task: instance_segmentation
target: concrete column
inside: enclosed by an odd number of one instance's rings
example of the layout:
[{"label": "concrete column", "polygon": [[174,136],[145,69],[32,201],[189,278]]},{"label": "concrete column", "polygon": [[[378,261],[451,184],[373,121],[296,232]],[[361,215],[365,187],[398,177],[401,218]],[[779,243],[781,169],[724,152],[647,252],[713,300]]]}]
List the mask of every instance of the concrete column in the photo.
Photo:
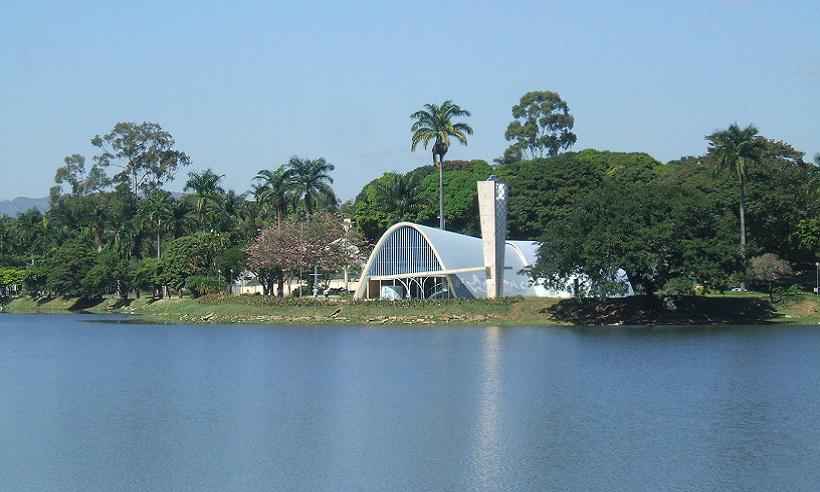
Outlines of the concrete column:
[{"label": "concrete column", "polygon": [[503,280],[505,265],[505,256],[507,229],[507,201],[508,189],[504,183],[489,180],[477,182],[480,219],[483,247],[484,264],[487,279],[486,286],[486,298],[493,299],[503,296]]}]

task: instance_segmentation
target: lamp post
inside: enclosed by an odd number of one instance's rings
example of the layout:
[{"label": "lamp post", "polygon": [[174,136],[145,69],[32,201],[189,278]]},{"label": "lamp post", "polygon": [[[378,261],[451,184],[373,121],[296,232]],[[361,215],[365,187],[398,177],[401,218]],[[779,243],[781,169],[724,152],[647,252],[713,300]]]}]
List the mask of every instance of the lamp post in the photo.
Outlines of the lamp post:
[{"label": "lamp post", "polygon": [[815,262],[816,268],[816,283],[815,296],[820,295],[820,262]]}]

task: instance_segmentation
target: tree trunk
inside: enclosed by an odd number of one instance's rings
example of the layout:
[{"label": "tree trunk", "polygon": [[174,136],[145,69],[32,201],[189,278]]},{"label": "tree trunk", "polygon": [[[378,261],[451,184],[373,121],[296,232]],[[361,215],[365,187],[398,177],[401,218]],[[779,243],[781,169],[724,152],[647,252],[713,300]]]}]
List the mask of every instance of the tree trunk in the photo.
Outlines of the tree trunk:
[{"label": "tree trunk", "polygon": [[284,295],[284,275],[279,275],[277,278],[277,297],[281,299]]},{"label": "tree trunk", "polygon": [[127,300],[128,296],[127,292],[124,288],[122,284],[121,280],[117,280],[116,282],[117,288],[116,286],[118,296],[122,301]]},{"label": "tree trunk", "polygon": [[103,248],[103,236],[102,238],[104,232],[101,226],[97,225],[94,228],[94,236],[95,242],[97,249],[97,253],[101,252]]},{"label": "tree trunk", "polygon": [[[445,222],[444,209],[443,182],[443,155],[439,154],[438,160],[439,174],[439,207],[440,229],[445,230],[446,226]],[[434,152],[433,156],[434,166],[436,161],[436,155]]]},{"label": "tree trunk", "polygon": [[[740,202],[739,207],[740,233],[740,251],[743,267],[746,268],[746,238],[745,215],[745,179],[741,175],[740,182]],[[745,269],[744,271],[744,279],[741,283],[741,289],[745,291],[746,290],[745,275]]]},{"label": "tree trunk", "polygon": [[159,260],[161,256],[161,234],[160,229],[158,224],[157,237],[157,245],[156,243],[157,259]]}]

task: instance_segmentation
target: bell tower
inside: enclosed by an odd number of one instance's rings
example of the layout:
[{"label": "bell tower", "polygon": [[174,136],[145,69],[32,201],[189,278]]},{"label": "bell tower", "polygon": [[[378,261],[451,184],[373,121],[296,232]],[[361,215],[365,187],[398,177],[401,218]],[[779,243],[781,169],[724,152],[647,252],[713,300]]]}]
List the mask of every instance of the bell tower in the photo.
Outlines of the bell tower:
[{"label": "bell tower", "polygon": [[486,298],[493,299],[503,296],[503,279],[505,267],[505,256],[507,229],[507,211],[508,189],[507,185],[496,180],[494,176],[490,176],[487,181],[477,181],[477,186],[485,272],[486,276]]}]

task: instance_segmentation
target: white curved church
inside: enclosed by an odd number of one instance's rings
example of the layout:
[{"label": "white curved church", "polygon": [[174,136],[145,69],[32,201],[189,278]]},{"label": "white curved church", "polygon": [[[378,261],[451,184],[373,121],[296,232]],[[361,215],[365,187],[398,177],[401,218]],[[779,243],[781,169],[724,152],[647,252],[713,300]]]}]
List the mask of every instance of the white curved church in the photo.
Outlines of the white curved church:
[{"label": "white curved church", "polygon": [[542,282],[532,282],[528,271],[536,264],[538,243],[533,241],[506,241],[507,188],[504,184],[490,180],[478,182],[478,192],[482,237],[478,238],[407,222],[398,223],[388,229],[379,240],[365,266],[355,295],[356,299],[377,299],[492,298],[507,296],[542,297],[572,297],[582,283],[572,279],[560,290],[546,289]]},{"label": "white curved church", "polygon": [[[355,298],[421,298],[425,299],[443,297],[472,298],[486,298],[487,270],[484,260],[482,239],[417,224],[404,222],[396,224],[386,231],[377,244],[366,265]],[[539,287],[531,286],[527,269],[534,265],[536,259],[537,243],[529,241],[506,241],[504,247],[503,296],[531,296],[556,294]]]}]

